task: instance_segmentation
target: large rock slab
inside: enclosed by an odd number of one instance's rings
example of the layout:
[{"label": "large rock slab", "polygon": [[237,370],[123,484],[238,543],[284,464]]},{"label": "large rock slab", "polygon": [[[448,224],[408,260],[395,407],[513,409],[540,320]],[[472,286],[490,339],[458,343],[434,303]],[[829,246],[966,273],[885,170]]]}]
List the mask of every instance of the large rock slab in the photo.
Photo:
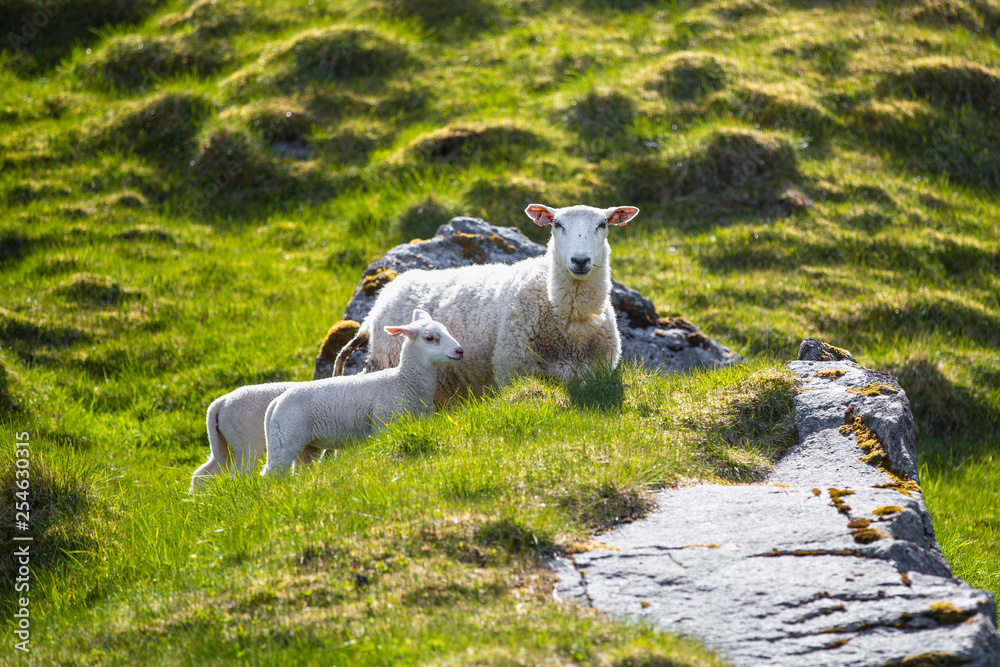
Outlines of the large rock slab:
[{"label": "large rock slab", "polygon": [[[546,247],[533,242],[515,227],[497,227],[477,218],[459,217],[440,227],[433,238],[396,246],[366,268],[342,319],[361,322],[373,305],[379,289],[401,273],[414,269],[440,269],[490,263],[510,264],[546,253]],[[659,317],[651,300],[634,290],[613,280],[611,299],[616,312],[618,328],[621,335],[623,360],[640,362],[648,368],[662,372],[683,371],[692,368],[720,367],[740,362],[742,358],[702,333],[698,328],[683,319]],[[317,357],[314,379],[331,377],[335,355],[322,354]],[[362,372],[364,352],[359,350],[352,355],[345,367],[345,375]]]},{"label": "large rock slab", "polygon": [[[646,518],[600,535],[601,548],[553,562],[560,577],[555,595],[623,616],[646,619],[664,628],[698,637],[739,665],[881,666],[886,665],[1000,665],[1000,639],[996,631],[996,609],[992,596],[955,578],[935,541],[931,520],[918,489],[913,421],[905,394],[893,377],[870,371],[843,357],[838,361],[794,361],[789,365],[799,377],[802,391],[794,400],[799,443],[778,461],[766,484],[751,486],[703,485],[660,492],[657,509]],[[809,345],[801,356],[817,358],[816,347]]]}]

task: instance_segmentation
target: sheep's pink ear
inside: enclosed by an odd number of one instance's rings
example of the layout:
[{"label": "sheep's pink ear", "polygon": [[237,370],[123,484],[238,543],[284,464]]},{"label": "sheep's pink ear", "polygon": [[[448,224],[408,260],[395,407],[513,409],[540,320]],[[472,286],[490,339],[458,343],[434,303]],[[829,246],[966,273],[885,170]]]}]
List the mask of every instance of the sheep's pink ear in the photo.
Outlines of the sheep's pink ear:
[{"label": "sheep's pink ear", "polygon": [[413,312],[413,321],[424,320],[430,320],[431,316],[426,311],[419,309],[415,309]]},{"label": "sheep's pink ear", "polygon": [[525,213],[531,218],[536,225],[543,226],[549,226],[553,221],[556,211],[550,207],[539,204],[531,204],[525,209]]},{"label": "sheep's pink ear", "polygon": [[384,330],[392,336],[397,336],[404,335],[409,338],[412,339],[416,338],[417,334],[419,333],[420,327],[411,323],[411,324],[399,326],[385,326]]},{"label": "sheep's pink ear", "polygon": [[624,226],[639,213],[639,209],[631,206],[623,206],[619,207],[613,207],[605,210],[605,215],[609,224],[617,226]]}]

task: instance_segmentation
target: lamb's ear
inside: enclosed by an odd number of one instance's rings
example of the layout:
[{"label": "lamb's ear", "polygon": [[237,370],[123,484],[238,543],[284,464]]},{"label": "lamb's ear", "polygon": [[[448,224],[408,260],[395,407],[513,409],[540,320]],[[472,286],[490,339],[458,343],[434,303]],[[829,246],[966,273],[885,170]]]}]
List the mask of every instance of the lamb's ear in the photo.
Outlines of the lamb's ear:
[{"label": "lamb's ear", "polygon": [[617,226],[624,226],[639,213],[639,209],[631,206],[610,207],[604,211],[607,220],[609,224]]},{"label": "lamb's ear", "polygon": [[525,209],[525,213],[531,218],[536,225],[543,226],[549,226],[553,221],[556,211],[550,207],[539,204],[531,204]]},{"label": "lamb's ear", "polygon": [[424,320],[430,320],[431,316],[426,311],[419,309],[415,309],[413,312],[413,321]]},{"label": "lamb's ear", "polygon": [[385,326],[384,330],[392,336],[397,336],[404,335],[413,340],[418,334],[420,329],[420,325],[411,324],[399,326]]}]

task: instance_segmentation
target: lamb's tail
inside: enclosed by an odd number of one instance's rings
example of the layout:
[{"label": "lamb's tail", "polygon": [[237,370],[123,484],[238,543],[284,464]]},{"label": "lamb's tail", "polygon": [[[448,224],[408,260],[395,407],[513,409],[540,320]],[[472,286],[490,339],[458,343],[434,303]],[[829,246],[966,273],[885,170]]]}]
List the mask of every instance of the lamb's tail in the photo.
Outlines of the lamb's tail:
[{"label": "lamb's tail", "polygon": [[210,448],[213,459],[223,468],[229,468],[233,462],[233,454],[232,449],[225,436],[218,428],[218,417],[221,406],[221,401],[217,399],[210,406],[207,413],[207,426]]},{"label": "lamb's tail", "polygon": [[264,466],[260,473],[263,476],[269,472],[271,465],[274,461],[274,449],[276,445],[274,435],[272,434],[270,426],[275,406],[277,402],[277,398],[270,402],[266,409],[264,419],[265,446],[266,452],[266,458]]},{"label": "lamb's tail", "polygon": [[354,337],[339,352],[336,359],[333,374],[334,377],[343,375],[346,362],[353,353],[369,343],[370,335],[363,326]]},{"label": "lamb's tail", "polygon": [[210,447],[210,455],[207,461],[193,473],[191,482],[190,491],[195,492],[212,476],[228,468],[232,463],[233,456],[231,448],[227,440],[218,428],[218,415],[221,405],[221,399],[217,399],[209,407],[206,418],[208,435]]}]

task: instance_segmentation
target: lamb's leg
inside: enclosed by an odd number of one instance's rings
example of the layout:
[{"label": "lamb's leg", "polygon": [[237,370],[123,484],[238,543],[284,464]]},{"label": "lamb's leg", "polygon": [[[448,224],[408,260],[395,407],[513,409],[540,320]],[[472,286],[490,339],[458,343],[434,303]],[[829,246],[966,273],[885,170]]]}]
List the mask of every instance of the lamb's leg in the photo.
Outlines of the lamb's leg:
[{"label": "lamb's leg", "polygon": [[232,451],[227,440],[218,427],[218,416],[224,400],[220,398],[212,402],[209,407],[206,416],[206,422],[210,451],[208,461],[193,472],[190,490],[194,491],[202,486],[209,477],[216,474],[228,466],[232,457]]},{"label": "lamb's leg", "polygon": [[207,462],[194,471],[191,482],[190,491],[194,492],[202,488],[209,479],[223,469],[222,464],[217,461],[211,453]]},{"label": "lamb's leg", "polygon": [[324,450],[313,445],[306,446],[293,464],[293,472],[297,473],[312,465],[323,456]]},{"label": "lamb's leg", "polygon": [[269,404],[264,418],[267,459],[261,475],[288,471],[292,466],[293,462],[302,452],[306,445],[311,439],[304,433],[297,432],[303,428],[300,420],[292,420],[288,423],[280,423],[272,417],[279,397]]}]

